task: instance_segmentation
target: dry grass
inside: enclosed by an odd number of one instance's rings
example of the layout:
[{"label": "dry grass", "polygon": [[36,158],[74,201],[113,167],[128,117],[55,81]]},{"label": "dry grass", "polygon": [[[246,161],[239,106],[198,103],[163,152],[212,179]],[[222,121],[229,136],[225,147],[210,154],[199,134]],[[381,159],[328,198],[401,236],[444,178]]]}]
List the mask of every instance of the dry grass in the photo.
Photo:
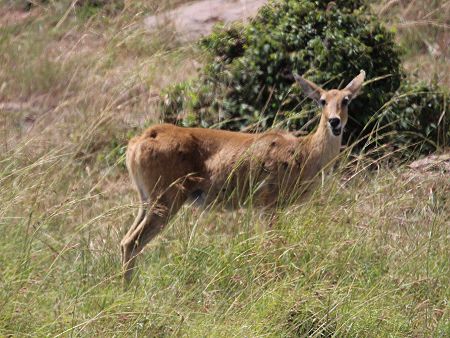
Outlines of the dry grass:
[{"label": "dry grass", "polygon": [[397,37],[399,42],[404,48],[406,52],[405,68],[409,74],[415,74],[418,78],[430,81],[436,81],[443,86],[450,87],[450,2],[445,0],[433,0],[429,1],[415,0],[403,1],[405,0],[384,0],[375,3],[374,7],[377,14],[385,19],[388,24],[397,32]]},{"label": "dry grass", "polygon": [[[163,30],[151,33],[142,28],[141,21],[145,13],[140,7],[124,10],[115,16],[103,17],[101,10],[86,19],[81,8],[74,8],[68,17],[67,12],[55,9],[42,12],[40,8],[35,9],[40,14],[31,14],[26,19],[5,25],[6,33],[0,42],[2,67],[0,71],[0,97],[2,112],[2,145],[5,150],[14,148],[25,137],[34,139],[38,145],[65,146],[78,144],[82,141],[99,143],[91,147],[93,151],[117,137],[124,141],[129,131],[155,118],[159,90],[171,82],[183,79],[195,72],[197,53],[189,46],[180,46],[172,32]],[[94,125],[96,136],[89,130]],[[106,135],[98,135],[102,130]]]}]

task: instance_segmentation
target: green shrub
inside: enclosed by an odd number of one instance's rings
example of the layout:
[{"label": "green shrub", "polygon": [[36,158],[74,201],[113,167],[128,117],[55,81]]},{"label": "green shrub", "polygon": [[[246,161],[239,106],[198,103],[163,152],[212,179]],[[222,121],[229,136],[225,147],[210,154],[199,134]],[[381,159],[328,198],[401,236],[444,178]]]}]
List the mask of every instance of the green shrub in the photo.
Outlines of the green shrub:
[{"label": "green shrub", "polygon": [[[419,99],[411,101],[412,97],[400,101],[386,111],[382,111],[385,104],[406,87],[400,86],[404,78],[401,63],[401,53],[394,39],[394,34],[386,29],[361,0],[336,1],[332,3],[326,0],[278,0],[263,6],[254,20],[248,25],[237,24],[227,28],[217,26],[213,33],[201,41],[201,45],[207,52],[209,59],[197,79],[170,87],[163,93],[162,116],[166,121],[180,123],[189,126],[197,125],[235,130],[264,129],[276,124],[292,129],[303,128],[310,131],[314,124],[306,124],[316,113],[316,108],[293,84],[292,71],[303,75],[327,89],[344,87],[362,68],[366,71],[368,81],[361,95],[349,107],[349,120],[343,141],[369,135],[373,129],[393,120],[397,111],[400,116],[408,115],[408,126],[416,125],[421,105],[427,99]],[[433,105],[437,110],[426,109],[428,114],[435,115],[443,111],[436,100]],[[399,112],[410,104],[414,103],[418,107]],[[387,117],[381,121],[376,120],[382,116]],[[403,141],[409,140],[405,133]],[[402,127],[400,131],[411,131]],[[435,136],[432,132],[426,136]]]},{"label": "green shrub", "polygon": [[[291,128],[298,128],[313,116],[310,103],[306,104],[305,114],[297,115],[290,113],[299,106],[299,90],[293,88],[292,71],[303,74],[317,83],[325,84],[326,88],[338,87],[351,80],[361,69],[365,70],[369,78],[386,77],[367,86],[365,92],[351,107],[350,115],[355,118],[350,121],[349,130],[358,133],[376,111],[390,98],[398,87],[402,76],[399,53],[393,39],[393,34],[387,31],[374,16],[366,15],[362,1],[339,1],[327,11],[327,1],[284,0],[270,3],[262,8],[256,18],[247,26],[236,25],[228,29],[218,28],[208,37],[203,40],[202,44],[211,56],[200,77],[181,92],[177,87],[166,92],[164,112],[167,119],[184,111],[189,115],[195,114],[198,119],[194,122],[209,126],[218,123],[224,128],[238,130],[256,123],[262,128],[271,127],[277,116],[284,120],[288,116],[287,124]],[[196,102],[191,102],[191,97],[195,98]]]}]

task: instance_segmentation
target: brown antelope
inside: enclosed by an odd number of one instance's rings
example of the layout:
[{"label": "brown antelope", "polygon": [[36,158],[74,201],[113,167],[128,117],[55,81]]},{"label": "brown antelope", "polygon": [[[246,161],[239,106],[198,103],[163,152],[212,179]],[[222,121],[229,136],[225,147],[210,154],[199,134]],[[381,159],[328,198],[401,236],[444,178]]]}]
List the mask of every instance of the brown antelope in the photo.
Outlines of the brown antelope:
[{"label": "brown antelope", "polygon": [[126,156],[126,162],[129,173],[140,198],[140,208],[136,218],[121,242],[122,259],[125,282],[130,280],[136,257],[148,242],[153,239],[187,200],[198,200],[206,207],[218,203],[235,208],[250,200],[253,205],[268,208],[274,208],[282,202],[296,202],[319,172],[338,156],[341,147],[342,131],[346,124],[348,117],[347,109],[350,102],[360,92],[366,74],[362,71],[344,89],[327,91],[298,75],[294,75],[295,79],[302,88],[306,95],[316,101],[322,108],[319,126],[315,132],[304,137],[296,137],[289,133],[281,131],[271,131],[253,134],[198,128],[184,128],[168,124],[155,125],[149,128],[140,136],[133,138],[129,143]]}]

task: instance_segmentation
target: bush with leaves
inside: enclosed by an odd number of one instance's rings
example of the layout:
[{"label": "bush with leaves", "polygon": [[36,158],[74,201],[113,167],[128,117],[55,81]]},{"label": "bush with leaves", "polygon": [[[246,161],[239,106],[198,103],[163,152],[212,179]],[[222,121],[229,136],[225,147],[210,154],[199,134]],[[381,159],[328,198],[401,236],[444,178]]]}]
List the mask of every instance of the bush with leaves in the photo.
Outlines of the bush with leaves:
[{"label": "bush with leaves", "polygon": [[[328,89],[344,87],[362,68],[366,71],[368,80],[363,92],[349,107],[349,120],[344,137],[346,142],[352,136],[367,136],[375,126],[381,126],[373,116],[385,116],[381,110],[397,93],[404,78],[401,66],[401,53],[395,42],[393,33],[385,28],[375,16],[371,15],[363,0],[334,1],[322,0],[281,0],[268,2],[249,25],[234,25],[228,28],[220,27],[200,42],[210,57],[197,79],[170,87],[163,93],[162,116],[167,121],[191,125],[212,126],[234,130],[260,130],[276,125],[283,125],[291,129],[303,128],[308,131],[315,125],[306,123],[315,116],[316,109],[294,84],[292,73],[297,72]],[[390,116],[401,108],[397,103],[398,108],[390,109]],[[410,103],[403,101],[403,107]],[[410,120],[417,118],[411,115]]]}]

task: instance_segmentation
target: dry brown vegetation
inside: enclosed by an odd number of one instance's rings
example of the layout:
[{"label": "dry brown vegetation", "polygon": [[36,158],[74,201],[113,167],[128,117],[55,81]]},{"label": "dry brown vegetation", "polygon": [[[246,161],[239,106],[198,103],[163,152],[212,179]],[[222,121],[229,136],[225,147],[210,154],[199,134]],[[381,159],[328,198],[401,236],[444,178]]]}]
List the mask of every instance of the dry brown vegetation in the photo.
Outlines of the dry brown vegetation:
[{"label": "dry brown vegetation", "polygon": [[397,32],[398,41],[404,46],[406,53],[405,65],[408,73],[416,74],[420,79],[433,80],[445,86],[450,87],[450,64],[449,60],[450,54],[450,1],[394,0],[385,0],[375,4],[375,10],[378,15],[386,19],[387,24],[394,28]]}]

